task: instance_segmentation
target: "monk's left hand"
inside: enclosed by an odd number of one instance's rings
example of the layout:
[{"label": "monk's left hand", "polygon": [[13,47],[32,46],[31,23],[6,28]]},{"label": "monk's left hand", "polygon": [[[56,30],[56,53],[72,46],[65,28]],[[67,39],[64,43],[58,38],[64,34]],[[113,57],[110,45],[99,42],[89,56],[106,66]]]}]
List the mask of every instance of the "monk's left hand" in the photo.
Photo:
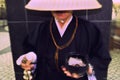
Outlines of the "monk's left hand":
[{"label": "monk's left hand", "polygon": [[76,78],[77,79],[81,77],[76,73],[72,73],[64,67],[62,65],[62,70],[66,76],[73,78]]},{"label": "monk's left hand", "polygon": [[[82,77],[84,77],[76,73],[72,73],[63,66],[61,68],[65,75],[69,77],[77,79]],[[88,75],[89,73],[89,75],[93,73],[93,67],[91,66],[89,66],[86,72]]]}]

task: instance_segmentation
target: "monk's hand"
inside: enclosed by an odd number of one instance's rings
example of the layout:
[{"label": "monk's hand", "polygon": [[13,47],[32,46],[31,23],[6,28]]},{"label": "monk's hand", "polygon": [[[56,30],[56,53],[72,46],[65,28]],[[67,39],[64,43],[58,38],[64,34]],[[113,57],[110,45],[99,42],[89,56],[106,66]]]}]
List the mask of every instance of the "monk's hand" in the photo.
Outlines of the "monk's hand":
[{"label": "monk's hand", "polygon": [[33,72],[36,66],[37,55],[33,52],[32,51],[27,53],[23,55],[22,55],[16,60],[16,64],[22,68],[23,69],[28,71],[33,70]]},{"label": "monk's hand", "polygon": [[22,69],[23,69],[28,71],[34,69],[34,64],[32,64],[32,61],[27,59],[25,56],[22,60],[20,65]]},{"label": "monk's hand", "polygon": [[79,79],[77,78],[83,77],[81,76],[80,75],[76,73],[72,73],[64,67],[62,65],[62,68],[61,66],[62,70],[66,76],[73,78]]},{"label": "monk's hand", "polygon": [[[77,79],[83,77],[83,75],[80,75],[76,73],[72,73],[63,66],[61,68],[65,75],[69,77]],[[94,74],[93,73],[93,67],[89,64],[88,63],[88,68],[86,72],[88,75]]]}]

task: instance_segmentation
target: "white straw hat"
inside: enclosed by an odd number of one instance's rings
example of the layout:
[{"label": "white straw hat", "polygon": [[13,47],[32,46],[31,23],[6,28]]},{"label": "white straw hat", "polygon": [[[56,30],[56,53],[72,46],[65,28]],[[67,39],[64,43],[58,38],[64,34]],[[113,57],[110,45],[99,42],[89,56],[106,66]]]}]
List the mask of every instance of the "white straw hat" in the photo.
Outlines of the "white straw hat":
[{"label": "white straw hat", "polygon": [[97,9],[102,7],[100,3],[96,0],[30,0],[26,6],[24,7],[31,10],[46,11],[56,11],[71,10],[86,10],[93,9]]}]

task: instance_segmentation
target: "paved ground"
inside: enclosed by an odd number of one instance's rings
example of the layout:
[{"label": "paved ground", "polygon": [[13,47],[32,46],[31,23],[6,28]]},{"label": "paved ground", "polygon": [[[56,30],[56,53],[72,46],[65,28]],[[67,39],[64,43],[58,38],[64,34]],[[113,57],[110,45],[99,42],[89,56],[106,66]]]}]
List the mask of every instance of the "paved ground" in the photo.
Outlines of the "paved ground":
[{"label": "paved ground", "polygon": [[14,75],[13,63],[12,60],[13,62],[11,53],[10,49],[10,45],[9,36],[8,32],[4,32],[2,29],[3,32],[0,31],[0,80],[15,80]]},{"label": "paved ground", "polygon": [[[15,80],[14,73],[13,65],[11,52],[10,51],[10,47],[9,36],[7,32],[0,32],[0,80]],[[112,61],[109,67],[108,76],[108,80],[120,80],[120,76],[119,78],[120,74],[120,50],[116,49],[112,51],[111,50]]]},{"label": "paved ground", "polygon": [[111,51],[112,61],[109,66],[108,75],[108,80],[120,80],[120,49],[113,49],[115,50]]},{"label": "paved ground", "polygon": [[15,80],[14,75],[14,73],[12,61],[12,57],[10,52],[3,54],[0,55],[0,80]]}]

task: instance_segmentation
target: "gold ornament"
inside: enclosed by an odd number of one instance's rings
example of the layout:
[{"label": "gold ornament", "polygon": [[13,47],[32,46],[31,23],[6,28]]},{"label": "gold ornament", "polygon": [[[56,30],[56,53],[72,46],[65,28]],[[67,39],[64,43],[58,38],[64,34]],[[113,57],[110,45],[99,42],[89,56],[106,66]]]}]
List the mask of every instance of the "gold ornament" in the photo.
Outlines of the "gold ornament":
[{"label": "gold ornament", "polygon": [[25,80],[32,80],[33,76],[32,78],[31,71],[24,70],[23,75],[24,73],[23,78]]}]

